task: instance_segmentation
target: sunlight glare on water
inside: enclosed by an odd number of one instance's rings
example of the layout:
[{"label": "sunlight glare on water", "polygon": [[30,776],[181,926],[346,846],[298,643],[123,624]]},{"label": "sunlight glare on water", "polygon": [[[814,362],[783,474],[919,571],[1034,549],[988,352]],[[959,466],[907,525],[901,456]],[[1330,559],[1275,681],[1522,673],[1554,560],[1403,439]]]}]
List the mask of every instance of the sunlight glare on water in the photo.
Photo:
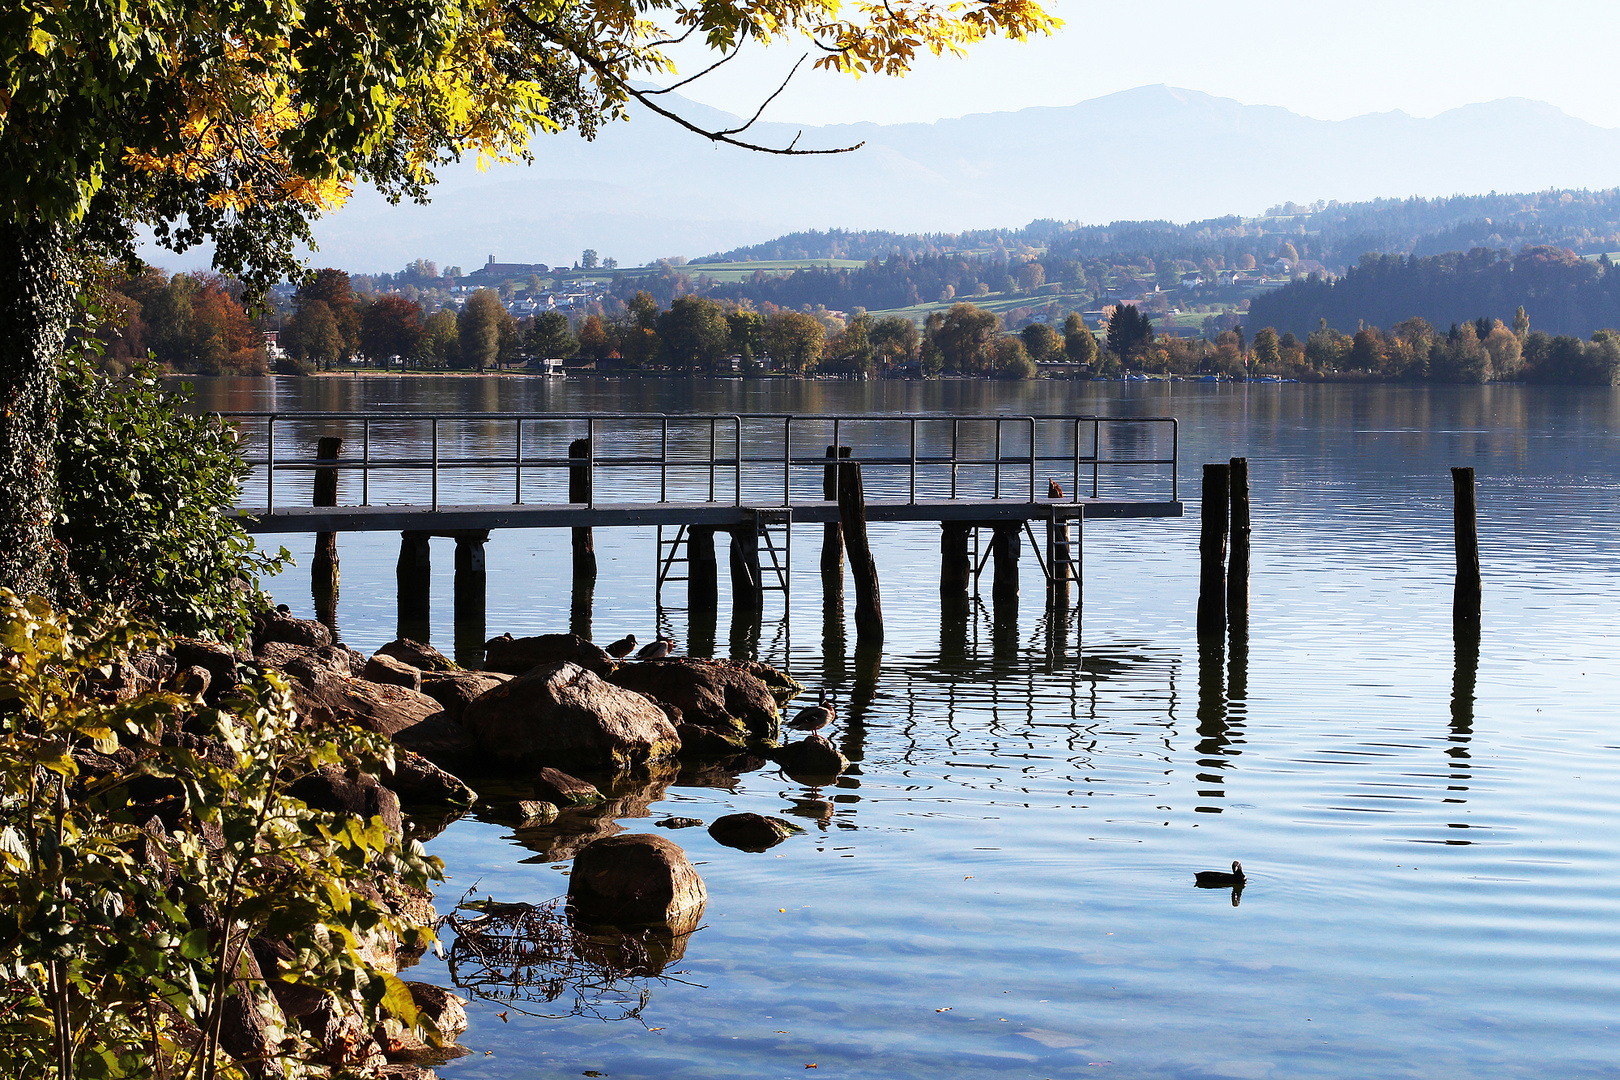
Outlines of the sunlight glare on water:
[{"label": "sunlight glare on water", "polygon": [[[207,408],[631,411],[1100,413],[1179,416],[1184,520],[1087,523],[1084,624],[1065,657],[1049,658],[1039,573],[1027,554],[1017,623],[976,606],[961,625],[940,619],[937,525],[873,525],[888,630],[878,678],[861,690],[850,626],[823,625],[816,525],[797,528],[791,638],[773,594],[761,634],[760,657],[838,694],[841,716],[831,735],[856,766],[834,786],[807,789],[769,767],[727,778],[682,776],[617,825],[636,832],[671,814],[709,821],[737,809],[791,817],[809,830],[762,854],[721,847],[701,829],[656,830],[684,846],[709,888],[708,912],[671,981],[654,983],[642,1020],[537,1019],[501,1003],[473,1002],[468,1057],[440,1069],[446,1077],[752,1077],[803,1075],[858,1077],[1560,1077],[1615,1076],[1620,990],[1619,785],[1620,545],[1612,530],[1620,463],[1612,448],[1620,397],[1606,389],[1304,386],[328,378],[201,383]],[[1247,455],[1254,491],[1254,568],[1249,648],[1201,656],[1194,638],[1199,464]],[[566,891],[566,863],[515,844],[512,824],[481,808],[430,843],[450,872],[439,907],[472,885],[500,900],[544,900]],[[567,629],[566,532],[497,532],[489,543],[489,633]],[[1476,672],[1451,641],[1451,465],[1478,469],[1485,585],[1484,630]],[[393,534],[343,535],[339,624],[348,643],[370,652],[395,635]],[[652,532],[598,530],[597,639],[654,631]],[[301,565],[272,584],[279,600],[309,616],[308,536],[288,538]],[[1236,857],[1250,876],[1241,899],[1191,886],[1194,870],[1223,869]],[[450,642],[450,546],[438,541],[433,636]],[[725,653],[729,603],[723,581],[718,651]],[[431,956],[412,977],[448,981]],[[685,643],[687,612],[672,611],[669,624]]]}]

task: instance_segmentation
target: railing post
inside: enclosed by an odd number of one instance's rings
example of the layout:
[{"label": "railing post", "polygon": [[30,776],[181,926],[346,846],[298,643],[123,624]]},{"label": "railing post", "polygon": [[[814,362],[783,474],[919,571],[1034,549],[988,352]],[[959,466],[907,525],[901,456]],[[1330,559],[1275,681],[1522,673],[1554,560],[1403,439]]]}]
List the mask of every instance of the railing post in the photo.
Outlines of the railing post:
[{"label": "railing post", "polygon": [[740,415],[734,415],[735,433],[735,440],[734,505],[741,506],[741,496],[743,461],[743,443],[742,420]]},{"label": "railing post", "polygon": [[1033,503],[1036,499],[1037,469],[1036,439],[1036,422],[1033,417],[1029,417],[1029,462],[1030,466],[1029,487],[1029,501]]},{"label": "railing post", "polygon": [[523,434],[523,421],[520,417],[516,422],[515,445],[515,474],[514,505],[521,505],[522,501]]},{"label": "railing post", "polygon": [[916,504],[917,454],[917,419],[913,417],[909,419],[910,437],[910,489],[909,500],[911,504]]},{"label": "railing post", "polygon": [[660,502],[668,501],[667,488],[667,472],[669,445],[668,440],[668,416],[663,416],[661,420],[660,486]]},{"label": "railing post", "polygon": [[362,420],[363,428],[362,469],[362,506],[369,506],[369,474],[370,468],[369,441],[370,419]]},{"label": "railing post", "polygon": [[790,472],[791,460],[791,416],[786,416],[784,421],[783,472],[783,507],[791,506]]},{"label": "railing post", "polygon": [[[590,506],[593,500],[593,486],[590,466],[593,455],[592,440],[588,437],[570,442],[568,453],[570,460],[568,498],[570,504]],[[573,576],[577,584],[581,580],[594,581],[598,571],[594,551],[594,536],[591,526],[572,527]]]},{"label": "railing post", "polygon": [[271,415],[267,419],[267,483],[266,516],[272,515],[274,511],[274,488],[275,454],[274,429],[275,416]]},{"label": "railing post", "polygon": [[1081,436],[1080,426],[1083,421],[1077,417],[1074,422],[1072,434],[1072,447],[1073,457],[1072,476],[1070,492],[1071,501],[1078,501],[1080,497],[1078,492],[1080,455],[1079,454],[1079,440]]},{"label": "railing post", "polygon": [[[335,628],[337,599],[339,588],[339,561],[336,533],[320,532],[316,534],[311,570],[311,585],[317,617],[330,628]],[[337,505],[338,471],[336,467],[316,469],[313,480],[312,505],[316,507],[333,507]],[[316,461],[338,461],[344,441],[339,437],[328,436],[317,439]]]},{"label": "railing post", "polygon": [[959,419],[952,418],[951,466],[951,478],[950,499],[955,500],[957,496],[957,481],[959,453],[958,449],[959,441]]},{"label": "railing post", "polygon": [[439,455],[438,432],[438,420],[436,416],[431,422],[431,451],[432,459],[431,470],[432,500],[432,509],[436,511],[438,507],[438,459]]},{"label": "railing post", "polygon": [[1092,499],[1099,498],[1100,455],[1100,419],[1093,419],[1093,451],[1092,455],[1093,473],[1093,486]]},{"label": "railing post", "polygon": [[711,417],[709,423],[708,477],[709,481],[708,502],[714,502],[716,495],[716,454],[717,450],[716,431],[716,420]]}]

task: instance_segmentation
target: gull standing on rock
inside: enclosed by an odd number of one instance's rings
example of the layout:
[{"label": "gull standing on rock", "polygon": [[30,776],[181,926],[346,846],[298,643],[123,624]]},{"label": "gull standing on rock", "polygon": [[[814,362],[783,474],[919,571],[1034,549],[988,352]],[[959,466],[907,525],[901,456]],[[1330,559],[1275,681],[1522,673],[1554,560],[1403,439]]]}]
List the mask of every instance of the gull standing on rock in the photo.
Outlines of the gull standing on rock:
[{"label": "gull standing on rock", "polygon": [[676,646],[676,640],[672,637],[659,638],[641,649],[634,657],[638,660],[654,660],[666,658],[672,654]]}]

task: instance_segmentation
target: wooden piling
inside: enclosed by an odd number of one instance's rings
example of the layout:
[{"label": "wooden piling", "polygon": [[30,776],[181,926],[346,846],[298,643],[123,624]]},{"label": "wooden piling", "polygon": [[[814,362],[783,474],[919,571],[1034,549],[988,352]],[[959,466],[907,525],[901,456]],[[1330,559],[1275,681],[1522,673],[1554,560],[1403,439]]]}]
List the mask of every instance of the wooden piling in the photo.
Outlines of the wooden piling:
[{"label": "wooden piling", "polygon": [[839,464],[838,501],[844,540],[856,593],[855,621],[857,632],[857,649],[880,645],[884,636],[883,619],[878,576],[868,540],[864,488],[859,464]]},{"label": "wooden piling", "polygon": [[942,602],[966,604],[969,595],[972,573],[972,566],[969,545],[971,526],[957,522],[943,522],[941,538],[941,573],[939,590]]},{"label": "wooden piling", "polygon": [[1250,513],[1250,484],[1246,457],[1233,457],[1229,464],[1230,516],[1231,535],[1227,585],[1227,611],[1231,634],[1234,638],[1246,636],[1248,628],[1251,524]]},{"label": "wooden piling", "polygon": [[[592,498],[592,480],[589,460],[591,452],[589,438],[572,440],[567,456],[578,461],[569,467],[569,502],[576,504],[589,504]],[[593,530],[589,526],[572,528],[573,575],[576,579],[587,577],[593,581],[597,574],[597,564],[595,555]]]},{"label": "wooden piling", "polygon": [[734,610],[757,612],[763,609],[763,581],[759,555],[759,528],[757,522],[731,528],[730,564]]},{"label": "wooden piling", "polygon": [[482,663],[483,646],[486,640],[486,614],[487,598],[486,545],[489,535],[488,530],[469,530],[455,534],[454,579],[454,646],[457,662],[465,666],[476,666]]},{"label": "wooden piling", "polygon": [[1019,579],[1018,562],[1021,552],[1021,524],[1015,523],[997,523],[993,528],[992,551],[993,579],[992,594],[993,604],[1015,603],[1019,596]]},{"label": "wooden piling", "polygon": [[400,553],[396,568],[399,636],[427,642],[430,615],[431,571],[430,534],[424,531],[403,531]]},{"label": "wooden piling", "polygon": [[[335,623],[335,612],[339,583],[339,560],[336,533],[322,532],[316,534],[311,570],[312,590],[318,617],[329,625]],[[338,470],[334,468],[317,468],[314,474],[312,505],[318,507],[337,506]],[[316,461],[336,461],[340,456],[343,440],[338,437],[320,437],[317,442]]]},{"label": "wooden piling", "polygon": [[1070,524],[1068,519],[1054,515],[1047,523],[1047,563],[1049,574],[1047,593],[1047,607],[1053,611],[1067,613],[1070,599],[1070,587],[1072,578]]},{"label": "wooden piling", "polygon": [[1229,517],[1230,468],[1229,464],[1206,464],[1203,471],[1202,526],[1200,544],[1201,578],[1197,612],[1197,633],[1200,638],[1222,637],[1226,629],[1226,596],[1225,563]]},{"label": "wooden piling", "polygon": [[1451,471],[1454,485],[1454,526],[1456,557],[1456,575],[1454,595],[1454,627],[1460,632],[1472,630],[1476,633],[1481,618],[1482,598],[1482,580],[1478,541],[1475,472],[1472,467],[1453,467]]},{"label": "wooden piling", "polygon": [[715,610],[718,603],[718,569],[714,543],[715,529],[709,526],[690,526],[687,533],[688,577],[688,606],[693,612],[702,609]]},{"label": "wooden piling", "polygon": [[[834,574],[838,575],[839,591],[842,592],[843,556],[844,548],[841,523],[835,521],[824,524],[824,539],[821,557],[821,569],[824,577]],[[833,460],[824,466],[823,497],[827,502],[835,502],[839,499],[837,467]],[[830,459],[851,457],[851,448],[847,446],[829,445],[826,449],[826,457]]]}]

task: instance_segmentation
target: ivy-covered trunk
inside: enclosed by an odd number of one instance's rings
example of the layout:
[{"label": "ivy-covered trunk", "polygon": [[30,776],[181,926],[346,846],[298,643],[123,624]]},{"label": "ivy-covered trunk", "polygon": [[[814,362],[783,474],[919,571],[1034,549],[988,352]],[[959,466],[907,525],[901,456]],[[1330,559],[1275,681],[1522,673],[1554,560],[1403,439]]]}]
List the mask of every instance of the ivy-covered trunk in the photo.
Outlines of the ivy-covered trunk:
[{"label": "ivy-covered trunk", "polygon": [[55,560],[53,539],[55,451],[58,381],[58,358],[66,338],[74,299],[65,229],[33,220],[23,223],[0,219],[0,586],[24,595],[47,594]]}]

